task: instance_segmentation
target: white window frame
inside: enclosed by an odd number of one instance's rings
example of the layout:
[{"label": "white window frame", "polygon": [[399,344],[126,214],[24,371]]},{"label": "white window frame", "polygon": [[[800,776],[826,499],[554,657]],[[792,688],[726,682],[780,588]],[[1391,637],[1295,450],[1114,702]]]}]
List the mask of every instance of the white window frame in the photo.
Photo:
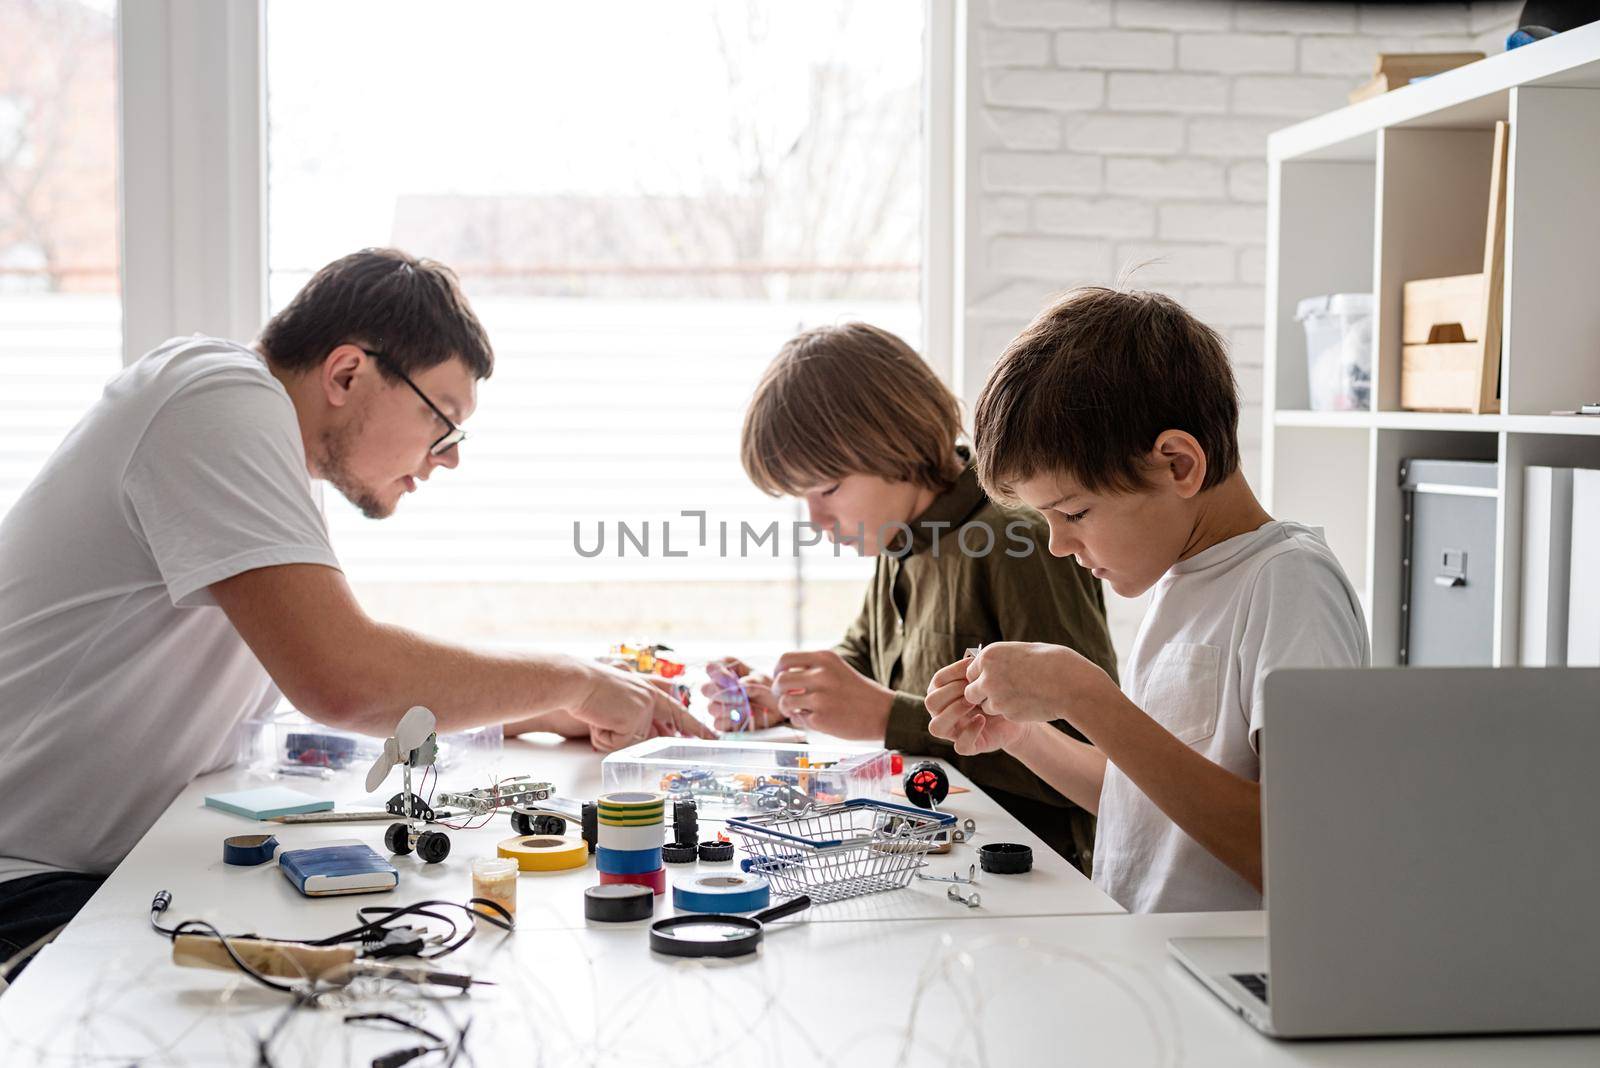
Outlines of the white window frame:
[{"label": "white window frame", "polygon": [[[119,178],[124,365],[131,363],[166,338],[196,331],[245,341],[255,337],[267,315],[267,261],[265,0],[123,0],[118,7]],[[972,161],[966,134],[969,122],[968,0],[925,0],[924,143],[922,309],[925,357],[960,397],[966,395],[969,327],[965,314],[968,255],[978,247],[968,237]]]},{"label": "white window frame", "polygon": [[257,334],[266,315],[266,161],[264,0],[124,0],[118,6],[117,33],[123,361],[126,366],[168,337],[197,332],[247,341]]}]

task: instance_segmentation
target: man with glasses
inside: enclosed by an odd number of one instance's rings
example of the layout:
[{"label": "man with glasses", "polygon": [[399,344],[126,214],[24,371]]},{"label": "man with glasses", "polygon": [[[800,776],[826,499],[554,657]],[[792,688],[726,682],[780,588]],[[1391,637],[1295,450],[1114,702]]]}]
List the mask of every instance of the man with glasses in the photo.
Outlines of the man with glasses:
[{"label": "man with glasses", "polygon": [[0,523],[0,736],[7,746],[0,801],[0,960],[16,954],[69,919],[191,779],[232,762],[240,725],[277,705],[281,695],[318,722],[384,737],[412,704],[434,709],[442,732],[500,723],[590,737],[601,749],[663,733],[712,734],[649,679],[566,656],[489,654],[374,621],[359,607],[339,567],[310,480],[323,478],[371,518],[383,518],[439,468],[457,466],[478,383],[493,370],[488,340],[448,268],[392,250],[366,249],[320,270],[251,346],[199,335],[170,340],[115,377]]}]

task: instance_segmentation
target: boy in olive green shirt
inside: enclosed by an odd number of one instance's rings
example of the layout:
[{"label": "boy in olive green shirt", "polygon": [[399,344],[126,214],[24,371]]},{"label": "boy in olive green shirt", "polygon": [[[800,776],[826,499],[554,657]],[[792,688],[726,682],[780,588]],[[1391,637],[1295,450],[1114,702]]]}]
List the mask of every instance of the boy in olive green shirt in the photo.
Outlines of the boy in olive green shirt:
[{"label": "boy in olive green shirt", "polygon": [[[1048,527],[1038,514],[994,503],[980,489],[967,452],[956,444],[961,429],[958,401],[909,346],[893,335],[860,322],[809,331],[788,342],[759,384],[744,421],[742,459],[753,481],[770,494],[804,497],[813,522],[833,540],[876,558],[877,566],[859,617],[835,650],[788,652],[770,677],[733,658],[723,661],[745,680],[757,728],[784,721],[842,738],[875,741],[910,754],[937,756],[955,765],[1053,848],[1089,872],[1094,820],[1006,753],[959,756],[951,745],[930,735],[923,696],[934,673],[969,648],[1001,641],[1034,641],[1069,646],[1114,675],[1115,665],[1099,582],[1074,563],[1048,553]],[[719,728],[728,729],[732,709],[716,701],[716,686],[706,687]]]}]

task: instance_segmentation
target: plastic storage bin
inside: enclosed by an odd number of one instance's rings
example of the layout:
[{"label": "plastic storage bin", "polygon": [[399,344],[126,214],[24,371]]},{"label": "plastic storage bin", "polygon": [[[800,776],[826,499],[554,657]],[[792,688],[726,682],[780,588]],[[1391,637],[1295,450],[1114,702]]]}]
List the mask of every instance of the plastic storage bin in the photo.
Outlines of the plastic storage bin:
[{"label": "plastic storage bin", "polygon": [[[253,766],[275,776],[309,775],[327,777],[347,772],[363,777],[382,751],[384,739],[317,724],[298,712],[285,712],[258,724],[258,738],[254,741]],[[494,761],[503,749],[503,733],[499,725],[439,735],[436,765],[440,770],[463,767],[482,760]]]},{"label": "plastic storage bin", "polygon": [[694,799],[703,811],[715,809],[727,814],[761,814],[801,811],[809,805],[825,805],[858,798],[887,799],[892,777],[890,752],[884,749],[840,746],[816,746],[750,741],[694,741],[658,737],[607,755],[602,762],[603,791],[636,790],[664,791],[675,798]]},{"label": "plastic storage bin", "polygon": [[1309,405],[1312,410],[1367,410],[1370,406],[1373,333],[1373,296],[1367,293],[1343,293],[1304,299],[1297,304],[1296,319],[1304,325],[1307,342]]}]

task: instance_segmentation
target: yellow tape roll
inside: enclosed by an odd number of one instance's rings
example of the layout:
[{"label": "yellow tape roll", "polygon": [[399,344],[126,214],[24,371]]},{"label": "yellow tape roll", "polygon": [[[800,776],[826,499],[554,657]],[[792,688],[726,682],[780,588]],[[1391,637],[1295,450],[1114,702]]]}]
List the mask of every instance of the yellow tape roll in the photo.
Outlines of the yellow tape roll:
[{"label": "yellow tape roll", "polygon": [[520,871],[558,871],[583,867],[588,862],[588,846],[582,839],[548,835],[530,835],[507,838],[497,844],[497,855],[516,860]]}]

